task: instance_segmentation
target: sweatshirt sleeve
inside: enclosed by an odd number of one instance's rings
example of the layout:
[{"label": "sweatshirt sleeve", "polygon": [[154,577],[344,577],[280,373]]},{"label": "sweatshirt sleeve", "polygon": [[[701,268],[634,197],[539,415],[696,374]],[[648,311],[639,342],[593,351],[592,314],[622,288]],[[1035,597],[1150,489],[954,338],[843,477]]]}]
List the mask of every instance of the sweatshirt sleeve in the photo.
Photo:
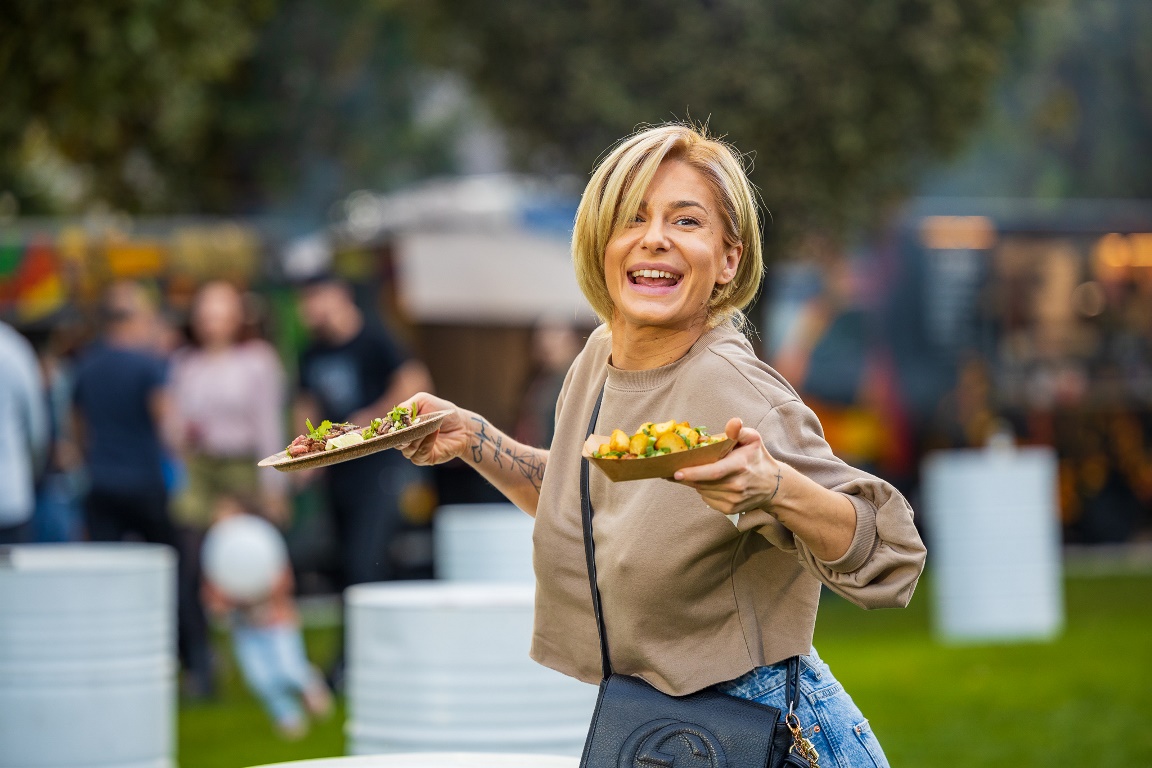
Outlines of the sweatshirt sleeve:
[{"label": "sweatshirt sleeve", "polygon": [[856,525],[853,539],[846,553],[835,561],[827,561],[816,557],[804,542],[767,513],[749,513],[742,527],[754,527],[776,546],[795,552],[799,562],[817,578],[836,593],[864,608],[903,607],[909,602],[924,565],[926,550],[913,522],[913,512],[906,500],[891,484],[845,463],[832,453],[815,414],[801,402],[794,400],[775,406],[756,427],[772,455],[828,489],[845,494],[856,509]]}]

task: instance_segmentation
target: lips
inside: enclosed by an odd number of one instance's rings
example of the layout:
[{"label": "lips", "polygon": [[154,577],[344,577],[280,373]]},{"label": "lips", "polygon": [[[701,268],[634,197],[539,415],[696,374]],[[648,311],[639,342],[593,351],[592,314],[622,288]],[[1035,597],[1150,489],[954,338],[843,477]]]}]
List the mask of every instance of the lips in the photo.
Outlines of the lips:
[{"label": "lips", "polygon": [[653,288],[671,288],[677,285],[682,278],[681,274],[661,269],[643,268],[630,271],[628,275],[630,283],[637,286]]}]

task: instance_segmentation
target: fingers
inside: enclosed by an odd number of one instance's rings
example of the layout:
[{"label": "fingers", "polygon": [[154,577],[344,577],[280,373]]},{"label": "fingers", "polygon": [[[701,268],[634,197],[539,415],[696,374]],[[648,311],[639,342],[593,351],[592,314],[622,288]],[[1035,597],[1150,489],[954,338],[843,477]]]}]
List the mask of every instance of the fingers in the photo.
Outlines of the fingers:
[{"label": "fingers", "polygon": [[438,433],[437,431],[416,441],[401,444],[398,447],[402,454],[408,459],[413,460],[417,453],[424,445],[428,438]]},{"label": "fingers", "polygon": [[[421,391],[412,396],[409,400],[409,405],[414,405],[423,406],[429,403],[433,396],[429,393]],[[420,410],[423,410],[422,406]]]},{"label": "fingers", "polygon": [[734,440],[734,441],[739,439],[743,425],[741,419],[737,417],[728,420],[725,429],[725,433],[728,438]]},{"label": "fingers", "polygon": [[685,468],[677,471],[673,479],[687,485],[695,485],[701,483],[710,483],[725,479],[739,470],[739,465],[733,461],[733,456],[731,454],[723,459],[709,464]]},{"label": "fingers", "polygon": [[409,398],[406,405],[415,408],[416,414],[423,414],[441,410],[454,410],[456,406],[450,402],[426,392],[419,392]]},{"label": "fingers", "polygon": [[441,431],[437,430],[417,441],[400,445],[399,449],[404,456],[415,464],[420,465],[427,465],[434,464],[435,444]]},{"label": "fingers", "polygon": [[[761,435],[753,429],[737,428],[737,447],[722,459],[712,463],[678,470],[673,477],[676,481],[695,486],[699,484],[714,483],[724,481],[741,472],[746,471],[758,452],[763,450]],[[729,422],[729,427],[740,419],[734,419]]]}]

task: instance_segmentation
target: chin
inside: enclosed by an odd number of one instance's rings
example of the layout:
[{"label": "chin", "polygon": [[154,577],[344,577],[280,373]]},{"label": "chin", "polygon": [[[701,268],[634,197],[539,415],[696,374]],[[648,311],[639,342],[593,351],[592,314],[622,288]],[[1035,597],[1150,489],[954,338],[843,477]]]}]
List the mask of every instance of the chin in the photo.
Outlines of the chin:
[{"label": "chin", "polygon": [[693,313],[687,313],[673,308],[658,310],[654,310],[650,308],[633,308],[632,311],[618,312],[618,320],[630,325],[641,327],[656,327],[677,330],[688,328],[697,325],[703,326],[706,322],[706,317]]}]

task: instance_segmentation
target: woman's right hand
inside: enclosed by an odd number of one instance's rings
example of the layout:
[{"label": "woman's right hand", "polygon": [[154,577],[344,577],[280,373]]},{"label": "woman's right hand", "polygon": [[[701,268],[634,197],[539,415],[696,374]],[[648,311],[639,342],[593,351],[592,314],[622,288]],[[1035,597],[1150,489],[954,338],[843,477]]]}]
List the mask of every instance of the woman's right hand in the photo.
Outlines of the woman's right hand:
[{"label": "woman's right hand", "polygon": [[459,408],[451,402],[422,391],[409,399],[406,404],[416,404],[418,415],[438,411],[449,411],[448,415],[441,420],[438,429],[430,434],[414,442],[402,445],[400,449],[403,455],[417,465],[430,465],[439,464],[464,455],[470,448],[473,439],[471,431],[472,414]]}]

